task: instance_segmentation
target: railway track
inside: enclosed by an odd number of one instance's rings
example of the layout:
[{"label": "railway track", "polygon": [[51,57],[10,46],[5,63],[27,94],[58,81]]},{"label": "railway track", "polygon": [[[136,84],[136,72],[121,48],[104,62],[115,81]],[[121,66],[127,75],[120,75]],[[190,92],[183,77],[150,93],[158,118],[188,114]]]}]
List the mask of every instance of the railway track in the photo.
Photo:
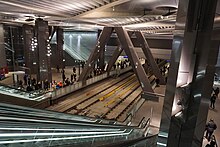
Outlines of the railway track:
[{"label": "railway track", "polygon": [[[64,112],[72,114],[81,115],[92,117],[96,117],[103,118],[118,120],[139,100],[142,90],[135,76],[130,73],[130,74],[123,75],[120,79],[114,79],[107,81],[106,81],[98,86],[89,90],[84,90],[81,95],[75,97],[73,96],[70,97],[56,106],[50,108],[48,109],[57,111],[61,112]],[[149,79],[150,81],[154,81],[155,77],[150,72]]]},{"label": "railway track", "polygon": [[80,93],[67,96],[64,100],[47,108],[47,109],[55,111],[64,112],[70,111],[72,109],[82,102],[87,100],[103,91],[104,91],[110,88],[111,86],[116,84],[128,78],[132,75],[132,73],[128,73],[124,75],[123,75],[119,78],[115,80],[116,79],[111,79],[104,82],[106,83],[99,83],[94,89],[94,86],[80,91]]},{"label": "railway track", "polygon": [[82,101],[75,106],[75,109],[69,109],[69,112],[67,113],[75,114],[79,115],[85,112],[89,111],[90,110],[86,110],[90,107],[96,104],[97,103],[101,102],[103,103],[108,99],[118,93],[119,90],[126,87],[130,84],[135,81],[135,76],[134,75],[130,76],[130,77],[123,80],[114,85],[113,85],[106,90],[99,93],[88,99],[86,99],[83,101]]},{"label": "railway track", "polygon": [[[79,113],[69,112],[73,114],[83,115],[91,117],[98,117],[103,118],[112,119],[116,120],[132,106],[140,97],[142,90],[137,79],[136,79],[129,83],[131,81],[129,80],[125,83],[126,87],[119,86],[118,88],[114,88],[121,92],[116,93],[113,95],[111,91],[112,97],[109,96],[109,94],[109,93],[104,96],[105,97],[107,97],[108,95],[108,100],[107,98],[101,101],[96,100],[99,99],[96,97],[93,102],[88,105],[84,106],[86,107],[81,107],[81,111],[77,112]],[[154,80],[154,76],[150,76],[149,79],[149,80],[153,81]]]}]

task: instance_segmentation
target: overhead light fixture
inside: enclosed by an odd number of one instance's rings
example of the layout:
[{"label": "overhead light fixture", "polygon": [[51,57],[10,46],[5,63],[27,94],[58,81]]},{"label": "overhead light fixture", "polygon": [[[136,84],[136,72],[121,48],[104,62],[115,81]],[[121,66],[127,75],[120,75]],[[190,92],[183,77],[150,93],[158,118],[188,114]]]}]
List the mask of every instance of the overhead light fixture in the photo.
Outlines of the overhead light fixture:
[{"label": "overhead light fixture", "polygon": [[34,18],[30,16],[26,16],[29,18],[25,19],[25,21],[30,22],[30,21],[34,21]]},{"label": "overhead light fixture", "polygon": [[166,13],[161,16],[168,16],[173,14],[177,12],[176,11],[172,11],[169,9],[167,13]]},{"label": "overhead light fixture", "polygon": [[164,16],[169,16],[176,13],[177,12],[177,8],[172,6],[160,6],[155,8],[158,10],[163,11],[167,11],[164,13],[162,12],[162,15],[160,16],[166,17]]},{"label": "overhead light fixture", "polygon": [[144,10],[144,14],[140,17],[143,17],[149,13],[147,12],[151,12],[152,10],[153,9],[144,8],[143,12]]}]

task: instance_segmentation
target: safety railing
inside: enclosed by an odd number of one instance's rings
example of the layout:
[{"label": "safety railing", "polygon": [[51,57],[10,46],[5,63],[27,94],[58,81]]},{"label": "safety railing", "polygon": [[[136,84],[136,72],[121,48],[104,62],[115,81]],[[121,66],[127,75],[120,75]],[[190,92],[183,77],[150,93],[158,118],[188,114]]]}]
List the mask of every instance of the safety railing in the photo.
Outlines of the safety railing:
[{"label": "safety railing", "polygon": [[144,137],[136,138],[138,139],[133,139],[125,141],[120,141],[116,143],[110,143],[98,146],[99,147],[129,147],[127,146],[132,147],[138,147],[136,146],[145,147],[156,147],[157,134],[153,135]]},{"label": "safety railing", "polygon": [[45,99],[49,97],[50,97],[50,93],[48,93],[44,91],[38,91],[40,90],[36,91],[28,92],[24,90],[15,88],[15,87],[10,86],[0,83],[0,93],[5,95],[9,95],[15,97],[31,100],[36,101],[42,101],[40,100]]},{"label": "safety railing", "polygon": [[[84,85],[80,82],[75,83],[72,85],[67,86],[59,89],[57,89],[51,92],[52,93],[52,97],[51,100],[54,100],[58,98],[73,92],[74,91],[75,91],[86,86],[90,85],[105,79],[109,77],[108,76],[107,73],[103,73],[103,74],[96,76],[87,80],[86,79],[86,84]],[[120,74],[126,73],[127,72],[131,70],[132,68],[130,67],[126,67],[128,68],[120,69]],[[109,75],[110,76],[114,76],[116,73],[116,71],[111,71]]]}]

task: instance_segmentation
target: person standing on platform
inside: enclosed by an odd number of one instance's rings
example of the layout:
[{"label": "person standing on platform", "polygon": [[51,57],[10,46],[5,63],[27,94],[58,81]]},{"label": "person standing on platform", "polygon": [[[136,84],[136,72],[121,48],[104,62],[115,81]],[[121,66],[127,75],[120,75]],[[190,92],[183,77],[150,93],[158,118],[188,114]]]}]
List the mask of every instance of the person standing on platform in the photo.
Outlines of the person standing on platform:
[{"label": "person standing on platform", "polygon": [[214,93],[210,99],[211,102],[210,107],[213,109],[215,109],[215,107],[216,95]]},{"label": "person standing on platform", "polygon": [[219,87],[217,87],[214,91],[214,92],[216,96],[217,97],[218,97],[219,91]]},{"label": "person standing on platform", "polygon": [[56,69],[57,67],[57,73],[59,73],[59,65],[57,65]]},{"label": "person standing on platform", "polygon": [[74,75],[72,74],[71,73],[70,82],[73,83],[73,81]]},{"label": "person standing on platform", "polygon": [[26,73],[23,78],[25,86],[26,84],[27,86],[28,79],[28,75]]},{"label": "person standing on platform", "polygon": [[76,73],[76,69],[74,65],[73,68],[73,73]]},{"label": "person standing on platform", "polygon": [[63,82],[64,82],[66,78],[65,74],[65,70],[63,68],[61,72],[62,72],[62,78]]},{"label": "person standing on platform", "polygon": [[77,76],[75,72],[73,73],[74,81],[76,81],[76,78]]},{"label": "person standing on platform", "polygon": [[156,87],[160,87],[160,81],[157,77],[155,81],[156,83]]},{"label": "person standing on platform", "polygon": [[210,120],[206,125],[206,135],[205,136],[208,141],[210,141],[211,138],[214,131],[215,129],[216,131],[217,126],[214,121],[215,120],[211,119]]}]

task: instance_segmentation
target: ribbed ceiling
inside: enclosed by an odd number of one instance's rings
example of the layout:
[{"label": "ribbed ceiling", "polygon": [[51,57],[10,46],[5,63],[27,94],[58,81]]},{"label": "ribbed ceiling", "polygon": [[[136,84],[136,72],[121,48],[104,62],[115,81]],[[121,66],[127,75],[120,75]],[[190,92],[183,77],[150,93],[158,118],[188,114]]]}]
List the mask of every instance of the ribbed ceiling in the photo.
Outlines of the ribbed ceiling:
[{"label": "ribbed ceiling", "polygon": [[168,28],[173,28],[175,21],[175,13],[169,16],[164,17],[162,16],[168,12],[168,10],[159,10],[155,8],[163,6],[168,6],[176,8],[178,4],[178,0],[0,0],[0,23],[7,23],[19,25],[26,24],[34,25],[34,19],[39,18],[39,17],[49,22],[49,25],[60,26],[64,28],[75,29],[89,29],[87,30],[97,29],[104,26],[124,26],[129,29],[148,30],[160,30]]}]

